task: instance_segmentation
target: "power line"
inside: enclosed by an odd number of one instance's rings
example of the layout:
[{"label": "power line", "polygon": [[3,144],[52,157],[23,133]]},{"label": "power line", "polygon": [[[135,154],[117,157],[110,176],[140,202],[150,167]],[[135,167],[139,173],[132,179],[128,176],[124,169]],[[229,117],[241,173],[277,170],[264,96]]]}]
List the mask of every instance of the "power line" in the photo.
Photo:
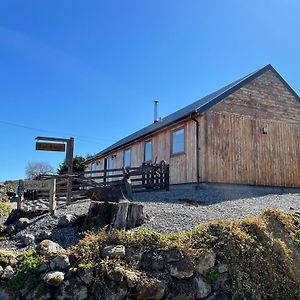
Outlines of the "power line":
[{"label": "power line", "polygon": [[62,135],[67,135],[76,137],[77,140],[92,142],[101,142],[105,141],[104,139],[100,139],[96,138],[73,134],[68,133],[64,132],[57,132],[43,129],[24,125],[6,121],[0,120],[0,123],[11,126],[25,129],[30,130],[47,133]]}]

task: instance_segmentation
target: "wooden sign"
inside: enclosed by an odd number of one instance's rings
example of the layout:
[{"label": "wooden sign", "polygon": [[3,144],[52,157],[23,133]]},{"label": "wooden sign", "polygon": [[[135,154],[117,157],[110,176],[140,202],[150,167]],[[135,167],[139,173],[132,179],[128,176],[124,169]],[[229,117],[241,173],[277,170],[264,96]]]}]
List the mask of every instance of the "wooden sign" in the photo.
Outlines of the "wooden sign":
[{"label": "wooden sign", "polygon": [[63,143],[52,143],[36,142],[36,150],[46,151],[50,151],[65,152],[65,144]]},{"label": "wooden sign", "polygon": [[[43,180],[27,180],[9,181],[9,182],[13,187],[17,187],[24,191],[24,189],[31,190],[40,190],[44,191],[45,190],[49,190],[49,209],[52,216],[55,212],[56,206],[56,198],[55,200],[56,194],[56,179],[54,178],[55,179]],[[21,209],[21,202],[23,197],[19,195],[18,199],[17,206],[18,209]]]},{"label": "wooden sign", "polygon": [[23,184],[24,189],[33,190],[42,190],[40,191],[46,190],[50,190],[52,186],[52,181],[50,180],[25,180],[24,179]]}]

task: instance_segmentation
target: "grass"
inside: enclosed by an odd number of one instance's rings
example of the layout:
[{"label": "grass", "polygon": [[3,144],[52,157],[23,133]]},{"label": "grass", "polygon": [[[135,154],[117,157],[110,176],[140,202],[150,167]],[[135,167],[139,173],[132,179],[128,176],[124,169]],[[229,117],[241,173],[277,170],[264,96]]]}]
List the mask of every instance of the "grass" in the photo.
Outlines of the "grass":
[{"label": "grass", "polygon": [[[216,221],[199,225],[188,231],[174,234],[162,234],[146,228],[134,233],[122,231],[117,231],[109,236],[104,230],[97,234],[87,233],[84,239],[71,250],[70,254],[74,262],[87,264],[92,263],[96,265],[99,261],[99,257],[102,246],[110,244],[122,244],[133,249],[145,251],[159,252],[175,247],[181,249],[195,265],[200,256],[207,251],[214,251],[219,259],[223,260],[228,264],[230,275],[230,289],[233,299],[299,299],[298,292],[300,288],[300,217],[295,214],[282,213],[274,209],[269,209],[259,216],[231,222],[223,221]],[[213,282],[218,279],[216,270],[212,267],[204,276],[208,281]],[[130,267],[130,256],[126,262]]]},{"label": "grass", "polygon": [[0,216],[6,215],[10,213],[11,209],[11,207],[6,203],[4,203],[0,202]]}]

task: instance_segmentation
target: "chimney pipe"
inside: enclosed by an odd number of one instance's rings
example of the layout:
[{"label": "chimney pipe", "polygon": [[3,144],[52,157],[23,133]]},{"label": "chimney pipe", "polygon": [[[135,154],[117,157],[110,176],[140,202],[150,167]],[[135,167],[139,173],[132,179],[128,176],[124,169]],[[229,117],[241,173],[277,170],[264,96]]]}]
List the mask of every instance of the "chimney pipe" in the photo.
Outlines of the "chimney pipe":
[{"label": "chimney pipe", "polygon": [[158,102],[156,99],[154,102],[154,123],[158,122],[158,118],[157,114],[159,114],[157,112],[158,108],[157,110],[158,106]]}]

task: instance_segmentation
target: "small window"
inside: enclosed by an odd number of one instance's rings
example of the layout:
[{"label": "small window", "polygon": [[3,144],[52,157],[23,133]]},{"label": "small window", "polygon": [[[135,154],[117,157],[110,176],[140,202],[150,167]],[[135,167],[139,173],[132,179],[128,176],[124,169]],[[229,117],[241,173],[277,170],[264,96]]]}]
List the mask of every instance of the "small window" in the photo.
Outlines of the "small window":
[{"label": "small window", "polygon": [[128,149],[124,151],[123,156],[123,166],[126,167],[130,167],[131,165],[131,149]]},{"label": "small window", "polygon": [[152,140],[148,140],[150,141],[146,141],[144,145],[144,161],[147,162],[152,161]]},{"label": "small window", "polygon": [[171,154],[175,154],[184,153],[185,149],[185,132],[184,128],[179,128],[181,129],[176,130],[171,133]]}]

